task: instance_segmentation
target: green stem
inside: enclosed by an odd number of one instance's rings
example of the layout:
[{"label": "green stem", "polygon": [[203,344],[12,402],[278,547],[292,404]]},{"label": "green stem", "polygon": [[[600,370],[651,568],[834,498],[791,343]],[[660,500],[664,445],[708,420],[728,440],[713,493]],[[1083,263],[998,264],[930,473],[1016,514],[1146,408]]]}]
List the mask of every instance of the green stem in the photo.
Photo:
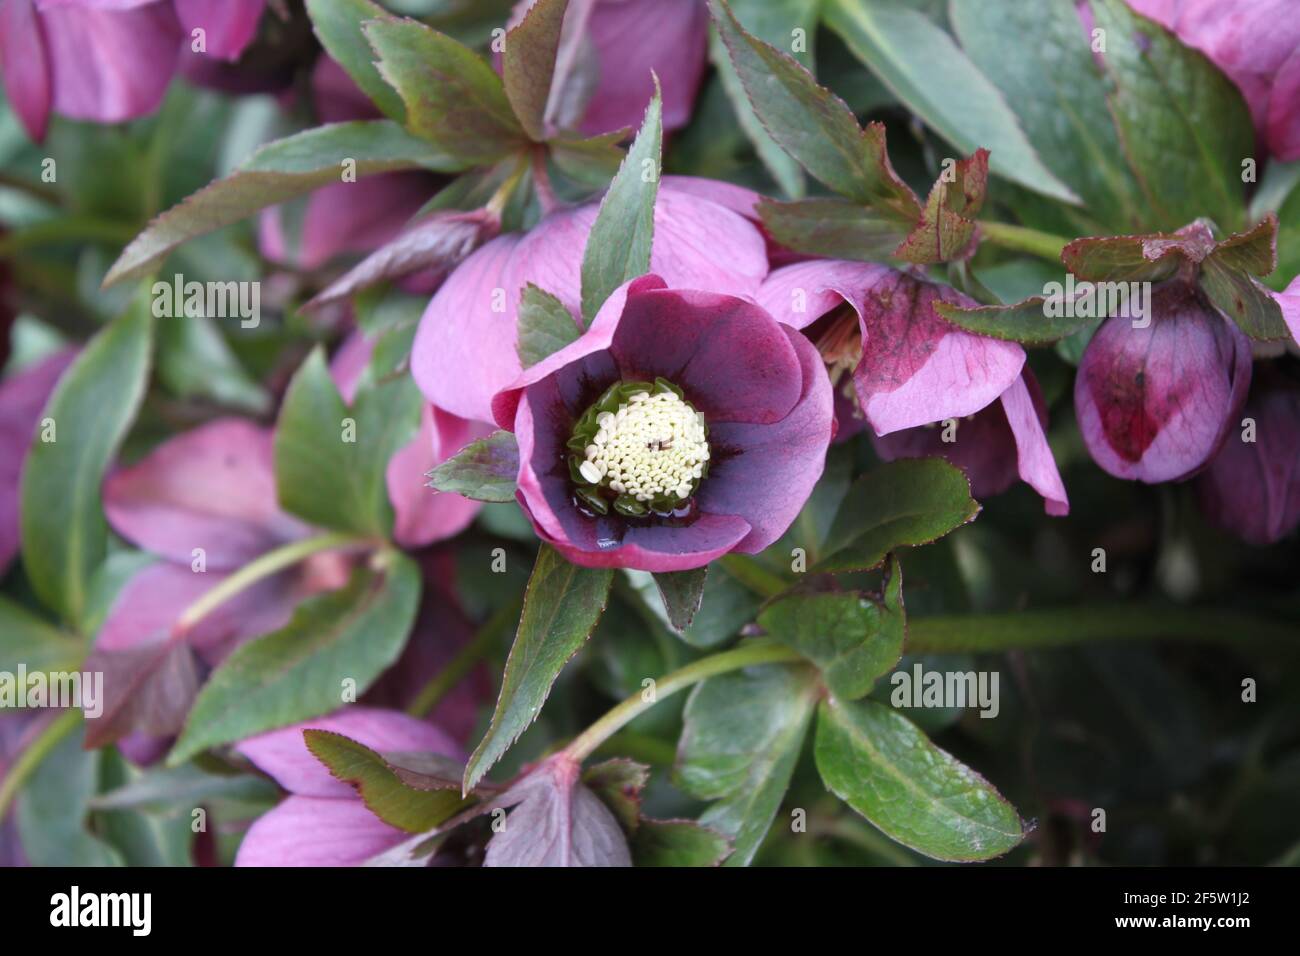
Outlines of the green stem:
[{"label": "green stem", "polygon": [[219,606],[254,584],[279,572],[319,552],[374,543],[372,539],[348,533],[330,533],[293,542],[262,555],[232,574],[188,606],[177,619],[176,628],[179,632],[186,632]]},{"label": "green stem", "polygon": [[769,598],[785,592],[791,586],[778,575],[770,571],[749,556],[732,553],[718,559],[726,571],[757,595]]},{"label": "green stem", "polygon": [[1038,256],[1044,259],[1060,264],[1062,251],[1069,241],[1059,236],[1020,226],[1005,223],[980,220],[979,225],[980,233],[983,239],[1005,248]]},{"label": "green stem", "polygon": [[408,713],[417,717],[426,716],[497,643],[517,620],[521,609],[521,601],[514,601],[500,608],[477,632],[474,636],[421,690],[408,709]]},{"label": "green stem", "polygon": [[31,744],[18,757],[0,783],[0,821],[4,818],[7,809],[32,773],[57,745],[77,727],[83,716],[81,710],[74,708],[66,711],[43,730]]},{"label": "green stem", "polygon": [[1074,607],[964,616],[925,617],[908,620],[907,651],[917,653],[992,652],[1018,648],[1047,648],[1101,640],[1145,640],[1168,639],[1236,643],[1256,640],[1289,643],[1300,649],[1300,627],[1272,618],[1225,609],[1178,607],[1146,604]]},{"label": "green stem", "polygon": [[563,752],[578,762],[583,761],[607,739],[657,702],[704,679],[752,665],[803,660],[798,653],[786,646],[766,638],[743,641],[738,647],[699,659],[659,679],[655,685],[653,698],[647,700],[641,691],[622,701],[570,742]]},{"label": "green stem", "polygon": [[13,232],[0,240],[0,257],[6,257],[27,248],[66,242],[102,241],[123,245],[131,240],[139,230],[134,224],[86,218],[69,217],[35,223]]}]

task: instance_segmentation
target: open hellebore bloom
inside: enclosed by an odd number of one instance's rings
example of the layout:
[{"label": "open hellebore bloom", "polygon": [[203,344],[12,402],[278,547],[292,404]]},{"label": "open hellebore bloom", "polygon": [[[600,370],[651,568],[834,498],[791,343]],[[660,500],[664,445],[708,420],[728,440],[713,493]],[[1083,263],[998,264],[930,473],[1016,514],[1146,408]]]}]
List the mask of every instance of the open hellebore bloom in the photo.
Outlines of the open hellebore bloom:
[{"label": "open hellebore bloom", "polygon": [[[578,129],[588,136],[638,126],[655,89],[652,73],[661,78],[664,128],[667,132],[687,125],[706,64],[709,18],[704,0],[571,0],[566,14],[552,88],[544,118],[554,127]],[[514,6],[509,25],[518,24],[535,0],[523,0]]]},{"label": "open hellebore bloom", "polygon": [[0,4],[0,64],[7,96],[32,139],[43,140],[51,111],[73,118],[106,123],[120,122],[152,112],[160,104],[175,71],[182,48],[201,45],[206,56],[235,60],[253,38],[266,0],[3,0]]},{"label": "open hellebore bloom", "polygon": [[1300,385],[1279,379],[1254,387],[1238,421],[1234,421],[1218,455],[1196,481],[1196,489],[1202,512],[1214,524],[1259,547],[1276,542],[1300,527]]},{"label": "open hellebore bloom", "polygon": [[[492,395],[509,385],[522,370],[517,351],[517,312],[523,287],[531,283],[556,296],[575,315],[580,313],[581,260],[599,205],[592,203],[550,214],[529,232],[500,235],[477,250],[456,268],[433,297],[421,321],[412,352],[412,372],[423,393],[434,405],[464,418],[491,422]],[[673,178],[664,178],[657,197],[651,271],[676,288],[698,288],[738,296],[753,296],[768,271],[765,238],[753,223],[729,207],[735,203],[735,186],[719,191],[719,201],[712,201],[713,183],[692,179],[684,188]]]},{"label": "open hellebore bloom", "polygon": [[[759,291],[758,302],[780,321],[802,330],[815,343],[837,385],[848,372],[857,409],[877,436],[891,436],[881,447],[887,457],[910,457],[923,453],[942,454],[967,471],[973,485],[989,492],[1006,488],[1009,467],[1044,498],[1047,512],[1056,516],[1068,512],[1068,499],[1044,432],[1045,412],[1024,369],[1025,353],[1018,344],[976,336],[949,324],[933,309],[937,300],[970,306],[973,301],[952,289],[878,264],[816,259],[775,270]],[[929,447],[930,437],[909,430],[971,416],[971,422],[959,422],[952,448]]]},{"label": "open hellebore bloom", "polygon": [[1300,20],[1293,0],[1127,0],[1134,10],[1160,23],[1189,45],[1201,51],[1232,79],[1248,102],[1261,144],[1281,160],[1300,159]]},{"label": "open hellebore bloom", "polygon": [[1160,283],[1152,292],[1150,314],[1139,323],[1124,311],[1102,323],[1083,354],[1075,381],[1075,408],[1084,441],[1096,463],[1113,476],[1153,483],[1186,478],[1198,470],[1215,454],[1245,397],[1251,376],[1251,343],[1241,331],[1213,307],[1197,286],[1179,278]]},{"label": "open hellebore bloom", "polygon": [[697,568],[728,552],[758,553],[789,528],[820,476],[833,430],[831,388],[819,355],[810,344],[748,300],[720,293],[669,289],[661,277],[649,275],[621,286],[606,302],[581,338],[530,368],[492,401],[497,423],[516,433],[520,453],[517,498],[540,536],[576,564],[594,567],[628,567],[657,572]]},{"label": "open hellebore bloom", "polygon": [[236,866],[358,866],[409,839],[411,835],[384,822],[367,809],[354,788],[335,778],[307,747],[302,732],[313,729],[338,733],[383,754],[432,753],[459,760],[464,758],[454,741],[438,727],[401,713],[352,705],[338,712],[252,737],[237,745],[236,749],[290,794],[275,808],[258,819],[244,836],[235,861]]},{"label": "open hellebore bloom", "polygon": [[[404,547],[415,548],[454,536],[471,522],[481,506],[478,502],[450,493],[436,493],[427,487],[427,473],[449,458],[466,444],[490,433],[491,429],[483,423],[471,422],[427,404],[422,407],[420,429],[415,438],[393,455],[388,464],[385,476],[390,501],[395,513],[394,540]],[[361,376],[373,353],[374,343],[358,332],[347,339],[331,362],[331,374],[345,401],[351,404]]]}]

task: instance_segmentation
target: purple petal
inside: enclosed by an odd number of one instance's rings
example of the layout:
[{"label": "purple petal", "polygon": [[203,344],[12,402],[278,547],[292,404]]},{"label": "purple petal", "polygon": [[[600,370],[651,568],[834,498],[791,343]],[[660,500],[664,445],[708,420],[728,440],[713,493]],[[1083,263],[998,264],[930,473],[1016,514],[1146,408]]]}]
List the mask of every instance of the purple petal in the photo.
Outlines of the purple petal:
[{"label": "purple petal", "polygon": [[20,548],[20,481],[22,469],[44,408],[60,377],[76,356],[76,350],[64,350],[22,370],[0,383],[0,577],[4,574]]},{"label": "purple petal", "polygon": [[175,0],[176,13],[187,36],[192,37],[194,29],[203,29],[206,34],[206,55],[226,60],[236,61],[254,37],[265,6],[265,0]]},{"label": "purple petal", "polygon": [[[434,296],[422,319],[413,350],[411,370],[430,402],[463,418],[491,421],[491,396],[509,385],[522,370],[516,353],[517,311],[522,287],[531,282],[558,297],[575,316],[580,314],[580,270],[585,243],[598,207],[594,203],[550,215],[528,234],[501,236],[481,247],[457,268]],[[766,248],[762,234],[752,223],[721,205],[675,190],[667,181],[660,187],[650,268],[673,288],[696,289],[744,297],[754,296],[767,272]]]},{"label": "purple petal", "polygon": [[103,495],[105,514],[116,531],[138,546],[188,566],[194,558],[194,549],[203,548],[209,570],[232,570],[272,548],[307,533],[305,526],[281,512],[277,503],[271,432],[239,419],[220,419],[169,439],[137,464],[118,470],[105,481]]},{"label": "purple petal", "polygon": [[746,553],[758,553],[778,539],[795,520],[821,476],[834,427],[833,396],[826,370],[816,349],[798,332],[786,330],[801,364],[802,389],[798,402],[786,417],[772,424],[725,423],[710,427],[710,443],[714,451],[708,479],[701,486],[698,498],[701,509],[707,513],[740,515],[752,526],[750,532],[735,548]]},{"label": "purple petal", "polygon": [[334,713],[254,736],[237,744],[236,749],[290,793],[314,797],[343,797],[356,796],[351,786],[333,777],[325,766],[307,749],[302,732],[309,729],[326,730],[345,736],[380,753],[409,752],[430,752],[458,759],[464,756],[457,744],[440,728],[400,712],[350,705]]},{"label": "purple petal", "polygon": [[1289,383],[1255,390],[1242,412],[1243,419],[1254,419],[1254,442],[1245,442],[1245,428],[1233,423],[1218,455],[1195,482],[1200,506],[1211,522],[1256,546],[1271,544],[1294,532],[1300,524],[1300,390]]},{"label": "purple petal", "polygon": [[1196,290],[1175,282],[1156,288],[1147,328],[1135,328],[1130,318],[1120,315],[1106,321],[1094,335],[1083,356],[1074,385],[1075,408],[1084,440],[1096,464],[1116,477],[1154,483],[1185,478],[1204,465],[1217,450],[1234,415],[1244,399],[1251,375],[1251,346],[1246,336],[1203,301]]},{"label": "purple petal", "polygon": [[54,111],[69,117],[105,123],[120,122],[153,112],[160,104],[176,68],[181,38],[179,24],[171,4],[157,3],[115,9],[99,5],[45,3],[40,9],[52,79]]},{"label": "purple petal", "polygon": [[1271,293],[1282,310],[1283,318],[1295,342],[1300,343],[1300,275],[1292,280],[1284,291],[1280,293]]},{"label": "purple petal", "polygon": [[323,123],[331,123],[381,118],[383,114],[355,83],[339,63],[323,52],[317,60],[311,75],[312,100],[319,120]]},{"label": "purple petal", "polygon": [[52,97],[48,61],[37,13],[31,0],[5,0],[0,6],[0,73],[8,101],[32,139],[38,142],[43,140],[46,132]]},{"label": "purple petal", "polygon": [[254,822],[244,837],[236,856],[235,865],[242,867],[337,867],[360,866],[370,859],[398,845],[410,835],[385,823],[368,810],[360,799],[333,798],[291,795]]}]

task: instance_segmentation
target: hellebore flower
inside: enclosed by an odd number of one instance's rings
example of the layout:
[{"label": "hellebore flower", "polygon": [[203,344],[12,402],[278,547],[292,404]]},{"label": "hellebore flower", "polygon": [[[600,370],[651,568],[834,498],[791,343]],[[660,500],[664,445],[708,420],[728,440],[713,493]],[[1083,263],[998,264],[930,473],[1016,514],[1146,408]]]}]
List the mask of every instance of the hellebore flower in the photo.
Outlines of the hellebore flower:
[{"label": "hellebore flower", "polygon": [[465,758],[453,740],[441,728],[401,713],[353,705],[335,713],[246,739],[235,748],[290,794],[276,807],[259,818],[247,832],[236,855],[235,866],[356,866],[411,838],[411,834],[388,825],[367,809],[353,787],[335,778],[307,747],[302,732],[313,728],[340,734],[381,753],[432,753],[459,760]]},{"label": "hellebore flower", "polygon": [[1009,467],[1044,498],[1048,514],[1067,514],[1069,501],[1045,436],[1043,409],[1023,371],[1026,355],[1018,344],[976,336],[948,324],[933,308],[938,300],[970,307],[974,302],[950,287],[934,284],[879,264],[815,259],[775,270],[759,291],[758,302],[780,321],[802,330],[816,345],[836,383],[849,372],[857,408],[877,437],[888,436],[886,457],[907,457],[925,452],[929,438],[914,436],[907,431],[942,421],[976,416],[971,422],[958,425],[957,448],[934,450],[966,470],[975,487],[1005,489]]},{"label": "hellebore flower", "polygon": [[1197,286],[1178,277],[1158,285],[1151,294],[1151,314],[1138,324],[1125,311],[1105,321],[1094,334],[1080,361],[1074,389],[1075,408],[1084,441],[1095,462],[1116,477],[1152,483],[1188,478],[1214,456],[1246,395],[1251,375],[1251,344],[1243,333],[1214,308]]},{"label": "hellebore flower", "polygon": [[1300,527],[1300,385],[1279,379],[1255,387],[1243,409],[1240,430],[1233,421],[1220,452],[1195,482],[1199,505],[1210,522],[1253,545],[1262,546],[1276,542]]},{"label": "hellebore flower", "polygon": [[1300,22],[1293,0],[1128,0],[1130,7],[1166,27],[1188,45],[1201,51],[1237,85],[1249,105],[1260,143],[1281,160],[1300,159]]},{"label": "hellebore flower", "polygon": [[97,635],[88,668],[105,672],[104,715],[88,723],[88,739],[94,746],[137,730],[154,739],[177,732],[199,684],[200,663],[215,666],[242,641],[273,631],[288,622],[296,605],[309,595],[344,585],[348,574],[348,559],[336,552],[320,553],[243,591],[188,628],[177,626],[183,612],[196,600],[242,566],[274,548],[309,535],[309,527],[280,511],[276,495],[271,432],[239,419],[220,419],[169,439],[137,463],[109,474],[102,491],[105,514],[112,528],[125,539],[162,559],[139,570],[122,588]]},{"label": "hellebore flower", "polygon": [[[435,405],[464,418],[491,422],[492,395],[509,385],[522,370],[517,351],[517,312],[523,288],[531,282],[559,298],[575,316],[580,313],[580,274],[583,251],[599,205],[593,203],[549,214],[531,232],[500,235],[474,252],[455,269],[433,297],[422,318],[412,351],[412,373],[425,396]],[[699,179],[682,189],[678,181],[667,176],[661,184],[656,205],[651,270],[675,288],[698,288],[738,296],[753,296],[768,271],[765,238],[754,224],[727,206],[734,201],[734,186],[717,202],[706,198],[715,185]]]},{"label": "hellebore flower", "polygon": [[[437,493],[428,487],[427,473],[467,444],[490,433],[491,429],[483,423],[467,421],[426,403],[422,408],[419,432],[414,439],[394,454],[388,464],[385,476],[390,501],[395,512],[394,539],[402,547],[415,548],[454,536],[468,526],[481,507],[480,503],[452,493]],[[351,405],[361,376],[373,353],[374,343],[357,331],[345,341],[331,362],[331,374],[345,401]]]},{"label": "hellebore flower", "polygon": [[20,481],[23,467],[43,410],[60,377],[75,357],[75,350],[69,349],[50,356],[22,370],[0,383],[0,577],[4,574],[18,552],[20,545]]},{"label": "hellebore flower", "polygon": [[[574,128],[589,136],[638,126],[654,91],[652,72],[661,78],[664,128],[667,132],[687,125],[706,64],[709,18],[704,0],[572,0],[566,13],[554,78],[545,118],[553,127]],[[535,1],[524,0],[514,6],[508,25],[517,25]]]},{"label": "hellebore flower", "polygon": [[104,123],[120,122],[151,113],[161,102],[176,69],[182,47],[194,47],[196,30],[202,29],[206,55],[233,61],[253,38],[266,0],[5,0],[0,5],[0,64],[7,96],[31,138],[43,140],[51,111],[70,117]]},{"label": "hellebore flower", "polygon": [[520,455],[517,498],[540,536],[576,564],[594,567],[627,567],[656,572],[697,568],[728,552],[757,553],[781,536],[794,520],[821,474],[834,427],[830,382],[815,348],[750,301],[721,293],[672,289],[657,275],[648,275],[621,286],[602,307],[588,330],[577,340],[527,370],[493,399],[496,423],[516,433]]}]

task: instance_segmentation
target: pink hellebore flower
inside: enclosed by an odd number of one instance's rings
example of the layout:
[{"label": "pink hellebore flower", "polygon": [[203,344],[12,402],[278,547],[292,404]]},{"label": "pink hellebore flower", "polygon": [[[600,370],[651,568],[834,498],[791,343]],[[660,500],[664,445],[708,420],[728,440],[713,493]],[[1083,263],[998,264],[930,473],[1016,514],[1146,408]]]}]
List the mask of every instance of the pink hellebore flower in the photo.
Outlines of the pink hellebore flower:
[{"label": "pink hellebore flower", "polygon": [[1201,509],[1212,523],[1256,546],[1271,544],[1294,532],[1300,524],[1300,385],[1279,378],[1252,390],[1239,422],[1233,422],[1223,446],[1208,468],[1197,479],[1195,485]]},{"label": "pink hellebore flower", "polygon": [[353,787],[335,778],[307,747],[302,732],[313,728],[340,734],[383,754],[432,753],[459,760],[464,758],[455,742],[438,727],[398,712],[353,705],[335,713],[249,738],[236,746],[238,751],[271,777],[289,794],[279,805],[258,819],[245,836],[236,857],[235,866],[359,866],[410,838],[411,834],[388,825],[367,809]]},{"label": "pink hellebore flower", "polygon": [[1212,306],[1195,284],[1174,278],[1159,285],[1152,292],[1150,313],[1140,324],[1124,313],[1108,319],[1099,327],[1082,356],[1074,386],[1075,410],[1086,446],[1097,464],[1116,477],[1152,483],[1183,479],[1195,473],[1215,454],[1246,395],[1251,376],[1251,344],[1244,334]]},{"label": "pink hellebore flower", "polygon": [[[709,20],[705,0],[571,0],[566,15],[546,119],[559,128],[575,128],[588,136],[629,128],[636,129],[655,90],[652,74],[658,75],[663,91],[663,128],[669,132],[686,125],[706,66]],[[509,25],[518,24],[535,0],[523,0],[514,6]]]},{"label": "pink hellebore flower", "polygon": [[1129,6],[1175,33],[1184,43],[1205,53],[1238,87],[1249,105],[1260,142],[1269,152],[1284,161],[1300,158],[1300,21],[1294,0],[1128,0]]},{"label": "pink hellebore flower", "polygon": [[104,123],[120,122],[151,113],[161,102],[174,73],[183,47],[192,47],[195,30],[203,29],[207,56],[235,60],[254,37],[266,0],[0,0],[0,70],[9,99],[31,138],[43,140],[51,111],[73,118]]},{"label": "pink hellebore flower", "polygon": [[[456,268],[433,297],[421,321],[412,351],[412,372],[423,393],[434,405],[464,418],[490,422],[492,395],[509,385],[522,371],[517,352],[517,312],[523,287],[531,283],[558,297],[575,316],[580,313],[580,275],[583,252],[599,206],[594,203],[551,213],[529,232],[501,235],[479,248]],[[731,207],[736,206],[736,188],[704,181],[664,178],[656,205],[651,270],[674,288],[704,289],[729,295],[753,296],[769,270],[764,236],[754,224]]]},{"label": "pink hellebore flower", "polygon": [[22,469],[39,424],[41,414],[60,377],[75,357],[75,350],[69,349],[50,356],[27,367],[0,383],[0,576],[4,575],[20,549],[20,484]]},{"label": "pink hellebore flower", "polygon": [[[849,371],[858,409],[876,436],[890,436],[878,446],[886,457],[907,457],[928,452],[942,454],[967,471],[973,485],[988,493],[1006,488],[1009,466],[1044,498],[1047,513],[1059,516],[1068,512],[1068,499],[1044,432],[1045,414],[1036,387],[1024,372],[1025,353],[1018,344],[973,335],[947,323],[933,308],[937,300],[971,307],[973,301],[954,290],[878,264],[816,259],[775,270],[758,293],[758,302],[777,319],[810,335],[836,379]],[[950,449],[929,448],[929,437],[908,431],[931,424],[975,415],[971,422],[958,424],[956,444]]]},{"label": "pink hellebore flower", "polygon": [[833,431],[832,393],[822,362],[811,344],[749,300],[727,294],[669,288],[661,277],[648,275],[621,286],[602,307],[588,330],[576,341],[528,369],[492,401],[497,424],[516,433],[520,455],[517,498],[540,536],[576,564],[594,567],[628,567],[657,572],[697,568],[730,551],[757,553],[779,538],[794,520],[820,476]]},{"label": "pink hellebore flower", "polygon": [[[454,536],[469,525],[481,507],[480,503],[455,494],[439,493],[428,487],[427,473],[470,442],[489,435],[493,430],[481,422],[471,422],[426,404],[422,409],[419,434],[390,459],[385,476],[390,501],[395,511],[394,540],[403,547],[415,548]],[[374,343],[356,331],[345,341],[331,362],[331,374],[345,401],[352,402],[361,376],[373,353]]]}]

